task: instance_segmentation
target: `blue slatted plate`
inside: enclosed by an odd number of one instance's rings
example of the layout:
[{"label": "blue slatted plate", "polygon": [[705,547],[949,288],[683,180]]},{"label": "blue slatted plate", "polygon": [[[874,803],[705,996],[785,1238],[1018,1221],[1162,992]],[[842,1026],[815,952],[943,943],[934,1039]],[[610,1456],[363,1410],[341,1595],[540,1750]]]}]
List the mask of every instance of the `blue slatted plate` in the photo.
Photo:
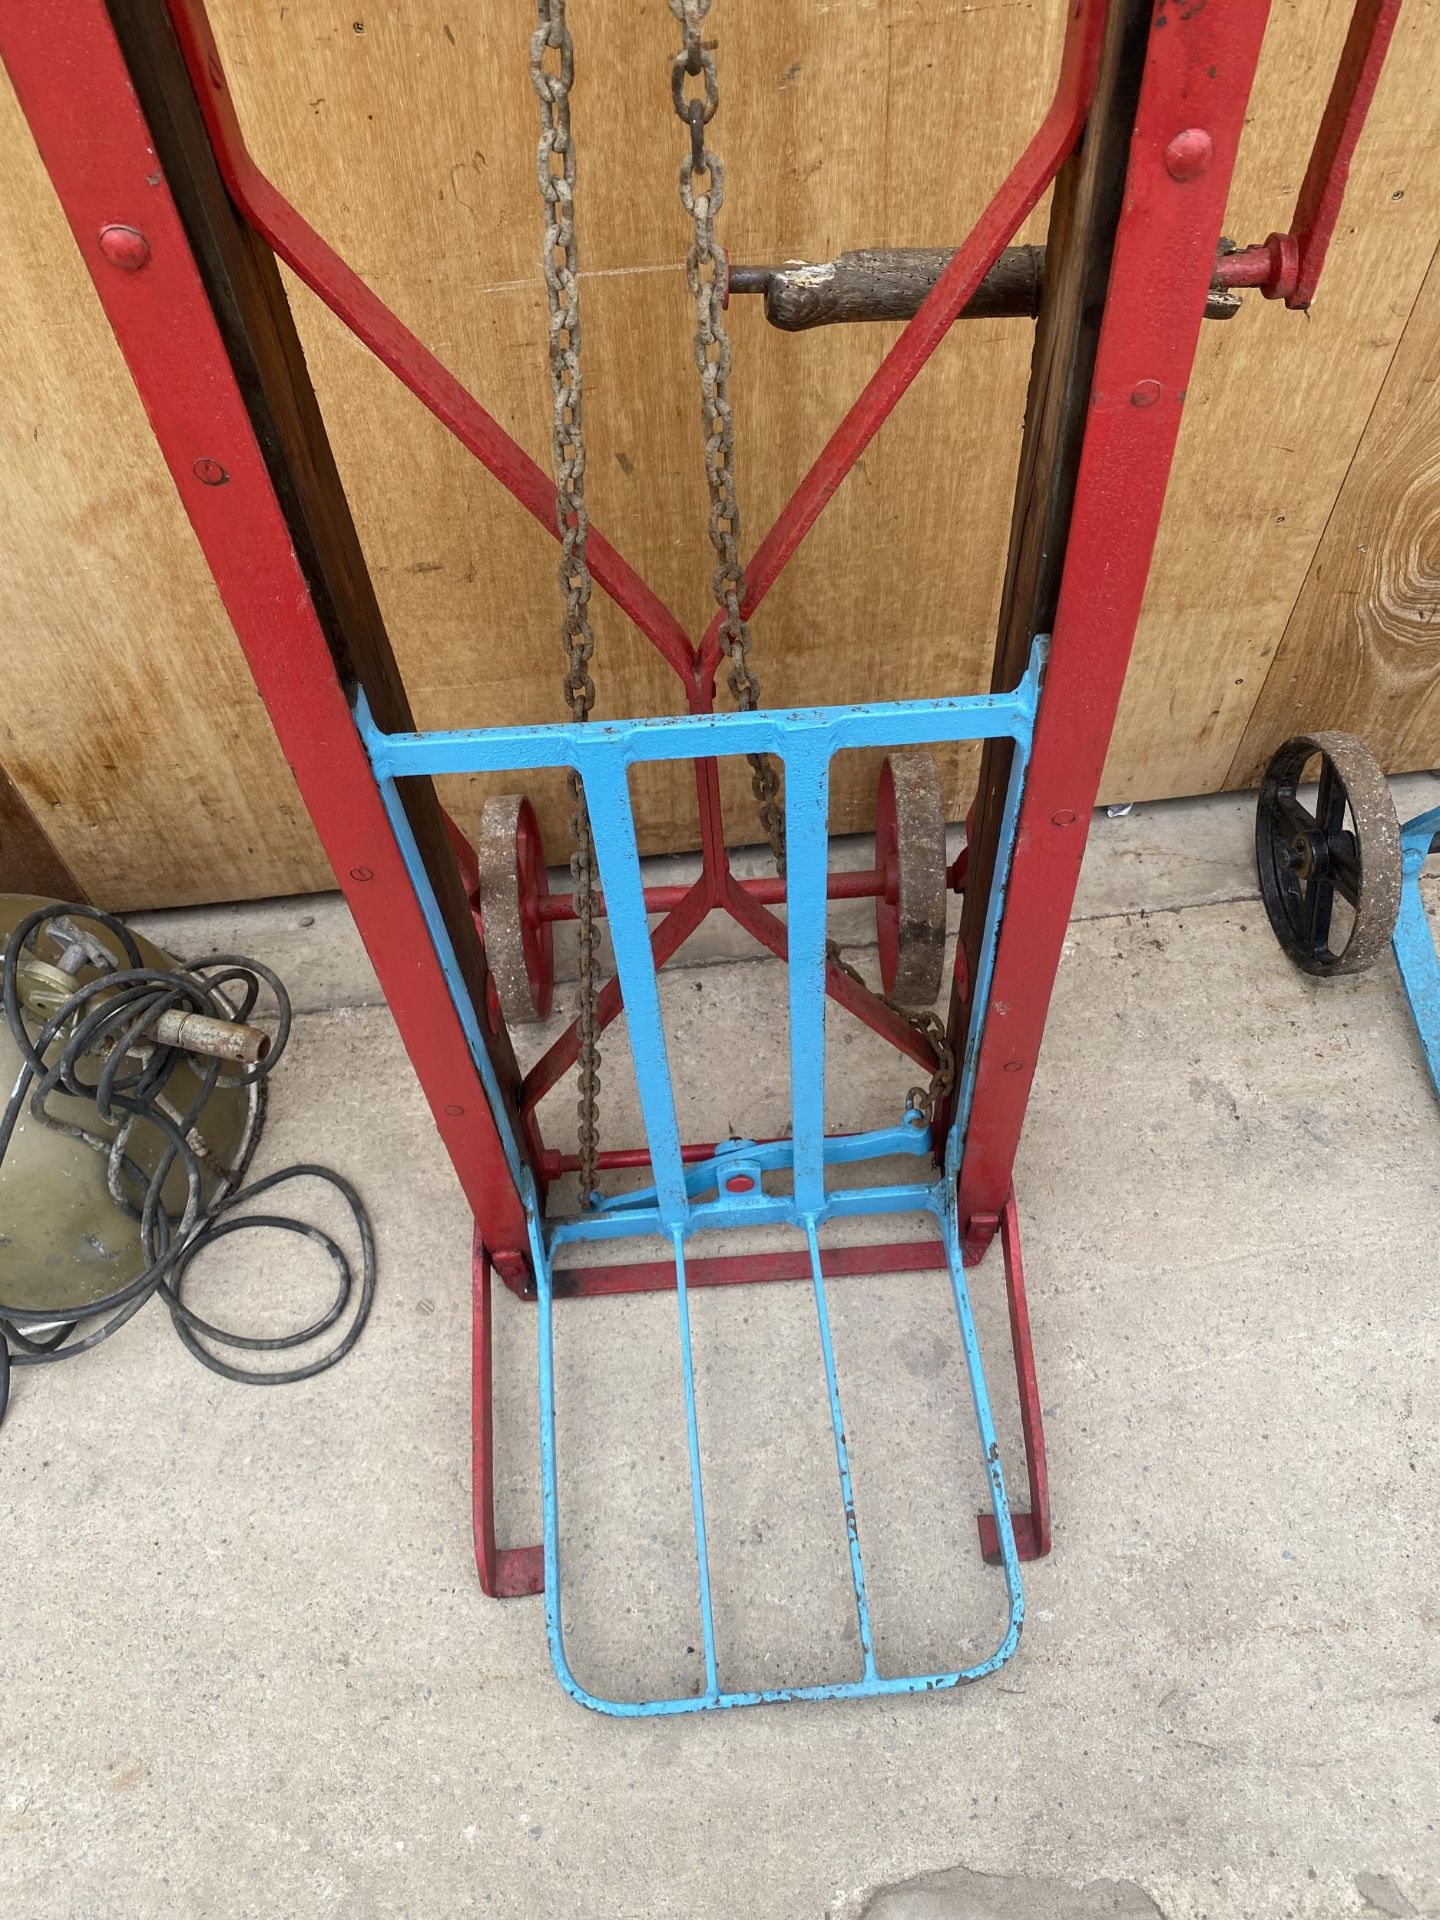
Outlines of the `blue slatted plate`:
[{"label": "blue slatted plate", "polygon": [[[1024,1605],[1013,1527],[959,1244],[955,1198],[1018,812],[1040,693],[1046,642],[1037,639],[1027,673],[1013,692],[943,700],[392,735],[379,732],[362,703],[357,721],[482,1078],[513,1174],[526,1201],[537,1286],[546,1617],[553,1664],[566,1690],[588,1707],[623,1716],[676,1713],[794,1699],[841,1699],[942,1689],[977,1679],[1004,1664],[1019,1641]],[[472,1007],[397,792],[397,779],[446,773],[517,772],[573,765],[585,784],[653,1174],[651,1187],[613,1197],[573,1220],[543,1220]],[[714,1632],[685,1259],[686,1241],[700,1230],[768,1226],[798,1228],[807,1241],[863,1666],[851,1681],[738,1692],[722,1685]],[[1002,835],[972,996],[972,1016],[943,1163],[935,1168],[927,1127],[912,1117],[868,1133],[832,1139],[824,1134],[826,925],[830,764],[837,751],[868,747],[895,748],[993,738],[1015,742]],[[561,1532],[557,1488],[553,1340],[553,1255],[564,1245],[659,1234],[673,1249],[706,1682],[702,1694],[632,1702],[599,1698],[576,1680],[566,1653],[561,1598]],[[995,1514],[1008,1605],[1004,1633],[989,1657],[955,1670],[886,1676],[878,1670],[818,1239],[820,1226],[839,1217],[930,1213],[940,1230],[969,1377],[979,1446]],[[788,980],[792,1114],[789,1138],[763,1146],[734,1141],[701,1166],[684,1166],[627,775],[632,764],[770,754],[784,764],[787,853]],[[893,1159],[901,1154],[922,1160],[925,1176],[912,1183],[829,1187],[826,1168]],[[788,1176],[789,1192],[766,1193],[764,1175]],[[747,1192],[731,1192],[726,1179],[738,1173],[752,1176]]]}]

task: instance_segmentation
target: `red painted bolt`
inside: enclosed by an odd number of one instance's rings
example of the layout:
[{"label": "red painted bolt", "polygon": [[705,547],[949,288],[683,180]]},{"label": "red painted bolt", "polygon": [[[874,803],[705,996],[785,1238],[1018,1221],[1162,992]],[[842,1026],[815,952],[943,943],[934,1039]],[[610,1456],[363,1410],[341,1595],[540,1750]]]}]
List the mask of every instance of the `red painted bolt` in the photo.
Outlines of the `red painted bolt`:
[{"label": "red painted bolt", "polygon": [[373,870],[366,866],[357,866],[349,870],[350,878],[360,882],[370,881],[373,877]]},{"label": "red painted bolt", "polygon": [[1140,381],[1132,392],[1130,398],[1132,406],[1139,408],[1149,407],[1157,401],[1161,392],[1160,384],[1154,378]]},{"label": "red painted bolt", "polygon": [[1052,824],[1058,827],[1064,827],[1074,823],[1077,817],[1075,811],[1068,809],[1062,809],[1052,815]]},{"label": "red painted bolt", "polygon": [[225,484],[229,478],[227,470],[216,460],[209,458],[199,458],[193,464],[193,471],[198,479],[207,486],[219,486]]},{"label": "red painted bolt", "polygon": [[734,1174],[727,1177],[725,1182],[726,1190],[735,1193],[742,1193],[752,1191],[756,1185],[753,1177],[743,1174]]},{"label": "red painted bolt", "polygon": [[447,1104],[444,1110],[447,1115],[455,1117],[460,1117],[464,1115],[465,1111],[464,1105],[454,1104]]},{"label": "red painted bolt", "polygon": [[139,229],[123,224],[110,224],[102,229],[99,236],[100,249],[108,262],[122,271],[136,272],[145,266],[150,256],[149,242]]},{"label": "red painted bolt", "polygon": [[1188,128],[1175,135],[1166,146],[1164,157],[1167,170],[1176,181],[1187,181],[1195,178],[1207,170],[1213,158],[1213,142],[1207,131],[1197,128]]},{"label": "red painted bolt", "polygon": [[1007,1073],[1019,1073],[1022,1069],[1022,1062],[1018,1060],[1011,1060],[1004,1063],[1003,1070]]},{"label": "red painted bolt", "polygon": [[1263,244],[1269,257],[1270,271],[1261,288],[1264,298],[1282,298],[1288,300],[1298,284],[1299,266],[1298,242],[1293,234],[1272,233]]}]

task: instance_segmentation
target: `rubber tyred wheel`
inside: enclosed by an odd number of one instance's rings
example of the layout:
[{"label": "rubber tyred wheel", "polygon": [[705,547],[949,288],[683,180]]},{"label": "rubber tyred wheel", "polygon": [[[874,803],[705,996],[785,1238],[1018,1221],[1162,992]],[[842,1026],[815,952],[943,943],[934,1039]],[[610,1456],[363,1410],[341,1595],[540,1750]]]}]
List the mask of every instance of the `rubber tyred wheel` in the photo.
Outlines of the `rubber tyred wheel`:
[{"label": "rubber tyred wheel", "polygon": [[[1347,733],[1326,731],[1293,737],[1273,754],[1260,788],[1256,822],[1257,869],[1263,900],[1275,935],[1292,962],[1311,975],[1338,975],[1364,970],[1382,953],[1394,930],[1401,894],[1402,872],[1400,830],[1384,773],[1362,742]],[[1297,795],[1308,770],[1318,759],[1318,788],[1315,812],[1310,813]]]},{"label": "rubber tyred wheel", "polygon": [[891,754],[882,764],[876,796],[876,864],[886,877],[883,891],[876,896],[876,926],[881,974],[885,992],[902,1006],[919,1008],[934,1004],[943,980],[946,915],[945,823],[939,769],[931,754],[921,751]]},{"label": "rubber tyred wheel", "polygon": [[487,799],[482,812],[478,845],[479,899],[485,950],[504,1018],[508,1024],[525,1024],[544,1019],[551,1011],[554,983],[553,926],[541,913],[540,902],[549,896],[548,871],[536,816],[527,797],[508,793]]}]

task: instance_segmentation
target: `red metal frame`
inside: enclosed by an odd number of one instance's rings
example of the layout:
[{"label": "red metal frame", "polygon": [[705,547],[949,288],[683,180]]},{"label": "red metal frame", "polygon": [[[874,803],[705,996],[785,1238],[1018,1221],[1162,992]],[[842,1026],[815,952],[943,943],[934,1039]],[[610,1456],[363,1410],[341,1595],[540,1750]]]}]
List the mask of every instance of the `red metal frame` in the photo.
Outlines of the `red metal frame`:
[{"label": "red metal frame", "polygon": [[491,1597],[510,1598],[544,1591],[544,1557],[542,1545],[505,1549],[497,1547],[494,1499],[493,1381],[491,1261],[477,1230],[474,1240],[472,1264],[472,1517],[476,1563],[482,1590]]},{"label": "red metal frame", "polygon": [[[290,766],[358,926],[468,1200],[498,1247],[526,1246],[525,1219],[478,1074],[356,729],[352,714],[172,195],[157,168],[154,146],[102,0],[56,0],[42,8],[9,0],[0,9],[0,52],[116,337]],[[139,270],[106,252],[101,235],[118,226],[142,235],[147,247]],[[215,485],[207,461],[226,476]]]},{"label": "red metal frame", "polygon": [[[1039,711],[995,961],[989,1012],[979,1044],[974,1103],[985,1124],[971,1130],[961,1168],[959,1206],[968,1257],[984,1253],[1011,1188],[1014,1162],[1087,836],[1136,630],[1214,261],[1225,202],[1268,12],[1268,0],[1174,11],[1150,36],[1103,319],[1045,688]],[[1193,129],[1204,133],[1203,165],[1175,167],[1172,142]]]},{"label": "red metal frame", "polygon": [[[168,0],[218,162],[233,199],[251,225],[298,276],[556,538],[554,483],[259,172],[246,147],[201,0]],[[1093,86],[1105,10],[1102,0],[1078,0],[1070,15],[1054,101],[1036,135],[915,317],[906,326],[766,535],[747,569],[746,614],[754,612],[878,429],[935,350],[1024,218],[1033,209],[1079,138]],[[657,967],[666,964],[712,911],[726,912],[778,958],[786,957],[785,923],[771,911],[773,889],[734,876],[726,849],[717,769],[704,761],[695,765],[702,840],[702,871],[696,881],[669,898],[651,941]],[[690,711],[712,712],[721,651],[718,613],[696,649],[674,616],[593,526],[587,551],[595,581],[634,622],[678,674]],[[832,964],[826,979],[830,996],[928,1071],[936,1064],[931,1044],[873,993]],[[524,1078],[519,1103],[528,1118],[578,1058],[579,1028],[573,1023]],[[600,996],[597,1021],[602,1032],[622,1010],[618,981],[610,980]]]},{"label": "red metal frame", "polygon": [[[1017,1552],[1022,1560],[1040,1558],[1049,1553],[1052,1542],[1047,1462],[1022,1259],[1018,1219],[1012,1193],[1002,1208],[999,1227],[1004,1265],[1012,1347],[1029,1491],[1029,1510],[1012,1512]],[[983,1556],[988,1562],[998,1563],[1002,1557],[995,1514],[984,1511],[976,1517]]]},{"label": "red metal frame", "polygon": [[[525,1217],[475,1066],[389,824],[230,356],[103,0],[0,0],[0,50],[285,752],[363,937],[475,1216],[476,1546],[487,1592],[533,1591],[536,1549],[502,1554],[494,1541],[490,1396],[490,1267],[523,1293]],[[1268,12],[1267,0],[1172,9],[1160,0],[1151,30],[1094,376],[1046,683],[1019,823],[958,1198],[970,1258],[1001,1231],[1032,1509],[1015,1520],[1023,1552],[1045,1552],[1050,1533],[1043,1446],[1012,1184],[1014,1158],[1050,994],[1139,610],[1248,93]],[[752,613],[1078,141],[1093,96],[1106,0],[1073,0],[1054,100],[1040,129],[927,299],[884,358],[749,561],[745,612]],[[264,179],[247,154],[200,0],[168,0],[223,181],[246,222],[553,535],[554,483]],[[1296,213],[1293,279],[1284,247],[1268,251],[1265,287],[1302,306],[1311,297],[1399,0],[1361,0]],[[687,887],[653,890],[655,962],[663,966],[712,910],[726,912],[778,957],[786,953],[778,882],[740,880],[728,863],[715,763],[697,763],[702,873]],[[711,711],[721,653],[717,618],[698,643],[600,533],[590,532],[593,577],[673,667],[692,711]],[[830,995],[927,1069],[931,1047],[866,988],[832,968]],[[692,1262],[691,1285],[802,1277],[804,1264],[783,1253]],[[925,1243],[832,1251],[826,1271],[876,1272],[938,1263]],[[576,1296],[674,1284],[669,1262],[661,1269],[585,1268],[567,1277]],[[525,1077],[519,1097],[526,1120],[577,1057],[573,1026]],[[527,1124],[525,1144],[539,1183],[569,1166]],[[879,871],[833,878],[836,898],[880,891]],[[1235,285],[1261,272],[1252,248],[1224,268]],[[473,896],[474,855],[456,831],[454,850]],[[621,1009],[617,982],[601,993],[602,1026]],[[640,1150],[620,1150],[601,1164],[643,1164]]]},{"label": "red metal frame", "polygon": [[1290,309],[1305,310],[1312,302],[1342,204],[1351,161],[1376,88],[1400,9],[1400,0],[1357,0],[1288,232],[1270,234],[1265,242],[1227,255],[1218,262],[1217,277],[1224,286],[1257,288],[1266,298],[1283,298]]}]

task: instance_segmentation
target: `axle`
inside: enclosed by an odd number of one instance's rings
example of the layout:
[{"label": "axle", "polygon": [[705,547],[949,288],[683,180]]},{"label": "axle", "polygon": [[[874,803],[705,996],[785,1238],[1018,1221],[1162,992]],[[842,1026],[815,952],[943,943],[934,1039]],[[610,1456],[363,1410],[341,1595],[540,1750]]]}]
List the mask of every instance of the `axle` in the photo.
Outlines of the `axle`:
[{"label": "axle", "polygon": [[[898,871],[893,860],[883,867],[830,873],[827,877],[827,897],[833,901],[883,897],[894,903],[898,896]],[[541,922],[571,921],[577,918],[573,895],[567,892],[527,898],[524,911]],[[646,914],[668,914],[680,906],[689,896],[693,883],[648,887],[644,888]],[[786,904],[786,881],[778,876],[737,879],[737,883],[753,901],[766,906]],[[958,894],[963,891],[965,859],[963,848],[946,873],[948,889]],[[602,891],[596,889],[594,910],[602,916],[608,913]]]}]

